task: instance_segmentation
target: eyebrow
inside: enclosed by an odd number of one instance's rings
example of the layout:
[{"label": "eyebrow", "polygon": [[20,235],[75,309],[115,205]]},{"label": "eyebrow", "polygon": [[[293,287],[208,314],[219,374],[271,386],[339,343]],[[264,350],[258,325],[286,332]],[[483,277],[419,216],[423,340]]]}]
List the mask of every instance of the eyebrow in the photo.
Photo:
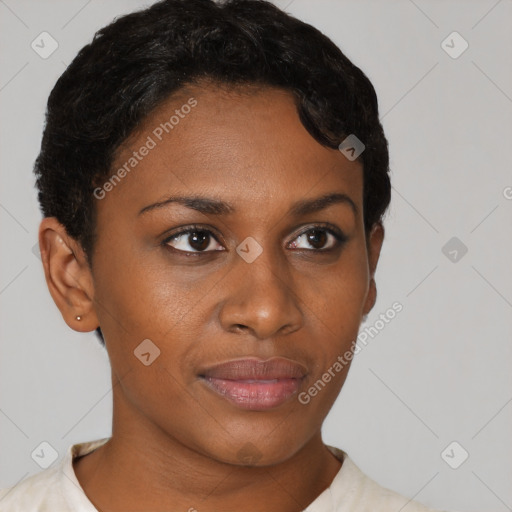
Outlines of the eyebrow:
[{"label": "eyebrow", "polygon": [[[228,215],[236,212],[236,208],[229,204],[223,201],[211,198],[200,196],[170,196],[163,200],[145,207],[140,210],[138,215],[161,208],[173,203],[181,204],[186,207],[208,215]],[[358,214],[358,207],[350,197],[343,193],[332,193],[311,199],[306,199],[298,201],[291,206],[289,213],[294,216],[303,216],[320,211],[335,204],[344,204],[348,205],[356,217]]]}]

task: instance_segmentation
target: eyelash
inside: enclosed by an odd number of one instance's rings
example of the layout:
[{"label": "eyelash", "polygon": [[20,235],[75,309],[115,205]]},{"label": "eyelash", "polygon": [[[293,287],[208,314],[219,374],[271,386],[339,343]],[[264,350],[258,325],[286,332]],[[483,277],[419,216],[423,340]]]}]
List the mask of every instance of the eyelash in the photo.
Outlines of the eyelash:
[{"label": "eyelash", "polygon": [[[188,235],[195,232],[203,232],[212,236],[217,243],[221,244],[214,232],[205,226],[197,225],[191,225],[190,227],[174,233],[163,240],[162,244],[164,247],[172,252],[188,256],[197,256],[206,254],[210,254],[214,252],[220,252],[220,250],[198,251],[193,252],[176,249],[169,245],[170,241],[184,235]],[[308,226],[308,228],[298,233],[293,240],[314,230],[321,230],[333,236],[335,240],[334,246],[327,249],[296,249],[294,250],[321,253],[327,253],[335,250],[339,248],[347,241],[348,237],[340,230],[329,225],[320,223]]]}]

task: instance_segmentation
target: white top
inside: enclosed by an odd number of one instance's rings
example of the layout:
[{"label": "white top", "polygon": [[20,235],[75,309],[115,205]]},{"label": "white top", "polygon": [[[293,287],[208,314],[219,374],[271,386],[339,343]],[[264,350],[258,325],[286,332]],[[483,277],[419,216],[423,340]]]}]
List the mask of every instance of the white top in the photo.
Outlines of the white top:
[{"label": "white top", "polygon": [[[46,469],[28,477],[14,486],[0,490],[0,512],[98,512],[86,495],[77,479],[71,461],[78,456],[86,455],[109,440],[109,437],[98,440],[71,445],[60,462]],[[305,512],[436,512],[380,486],[364,474],[342,450],[328,446],[328,448],[343,464],[329,487],[324,491],[306,508]]]}]

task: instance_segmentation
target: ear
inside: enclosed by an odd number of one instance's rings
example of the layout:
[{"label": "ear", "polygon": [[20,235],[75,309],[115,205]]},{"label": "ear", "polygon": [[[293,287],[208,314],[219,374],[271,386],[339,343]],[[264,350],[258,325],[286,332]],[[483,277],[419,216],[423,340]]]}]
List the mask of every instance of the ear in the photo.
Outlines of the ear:
[{"label": "ear", "polygon": [[377,294],[375,278],[374,278],[377,265],[379,258],[382,245],[384,238],[384,228],[381,222],[377,222],[373,226],[367,240],[368,265],[369,267],[369,283],[367,295],[363,311],[364,316],[363,320],[375,305]]},{"label": "ear", "polygon": [[89,332],[97,328],[99,324],[94,305],[94,289],[92,275],[84,252],[80,244],[68,235],[64,227],[55,217],[46,217],[41,222],[39,229],[39,245],[47,286],[54,301],[68,326],[78,332]]}]

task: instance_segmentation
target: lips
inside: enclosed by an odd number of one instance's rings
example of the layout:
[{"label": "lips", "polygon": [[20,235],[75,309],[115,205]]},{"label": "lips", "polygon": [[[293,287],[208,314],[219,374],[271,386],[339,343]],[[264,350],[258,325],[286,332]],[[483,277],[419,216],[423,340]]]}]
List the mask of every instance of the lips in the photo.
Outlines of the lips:
[{"label": "lips", "polygon": [[307,372],[303,366],[296,362],[283,358],[273,358],[266,361],[254,358],[229,361],[206,369],[200,374],[207,377],[230,380],[262,380],[285,379],[301,379]]},{"label": "lips", "polygon": [[296,394],[307,371],[305,367],[298,363],[284,358],[274,358],[264,361],[259,359],[252,358],[228,361],[201,371],[199,376],[209,389],[238,407],[253,410],[264,410],[280,406]]}]

